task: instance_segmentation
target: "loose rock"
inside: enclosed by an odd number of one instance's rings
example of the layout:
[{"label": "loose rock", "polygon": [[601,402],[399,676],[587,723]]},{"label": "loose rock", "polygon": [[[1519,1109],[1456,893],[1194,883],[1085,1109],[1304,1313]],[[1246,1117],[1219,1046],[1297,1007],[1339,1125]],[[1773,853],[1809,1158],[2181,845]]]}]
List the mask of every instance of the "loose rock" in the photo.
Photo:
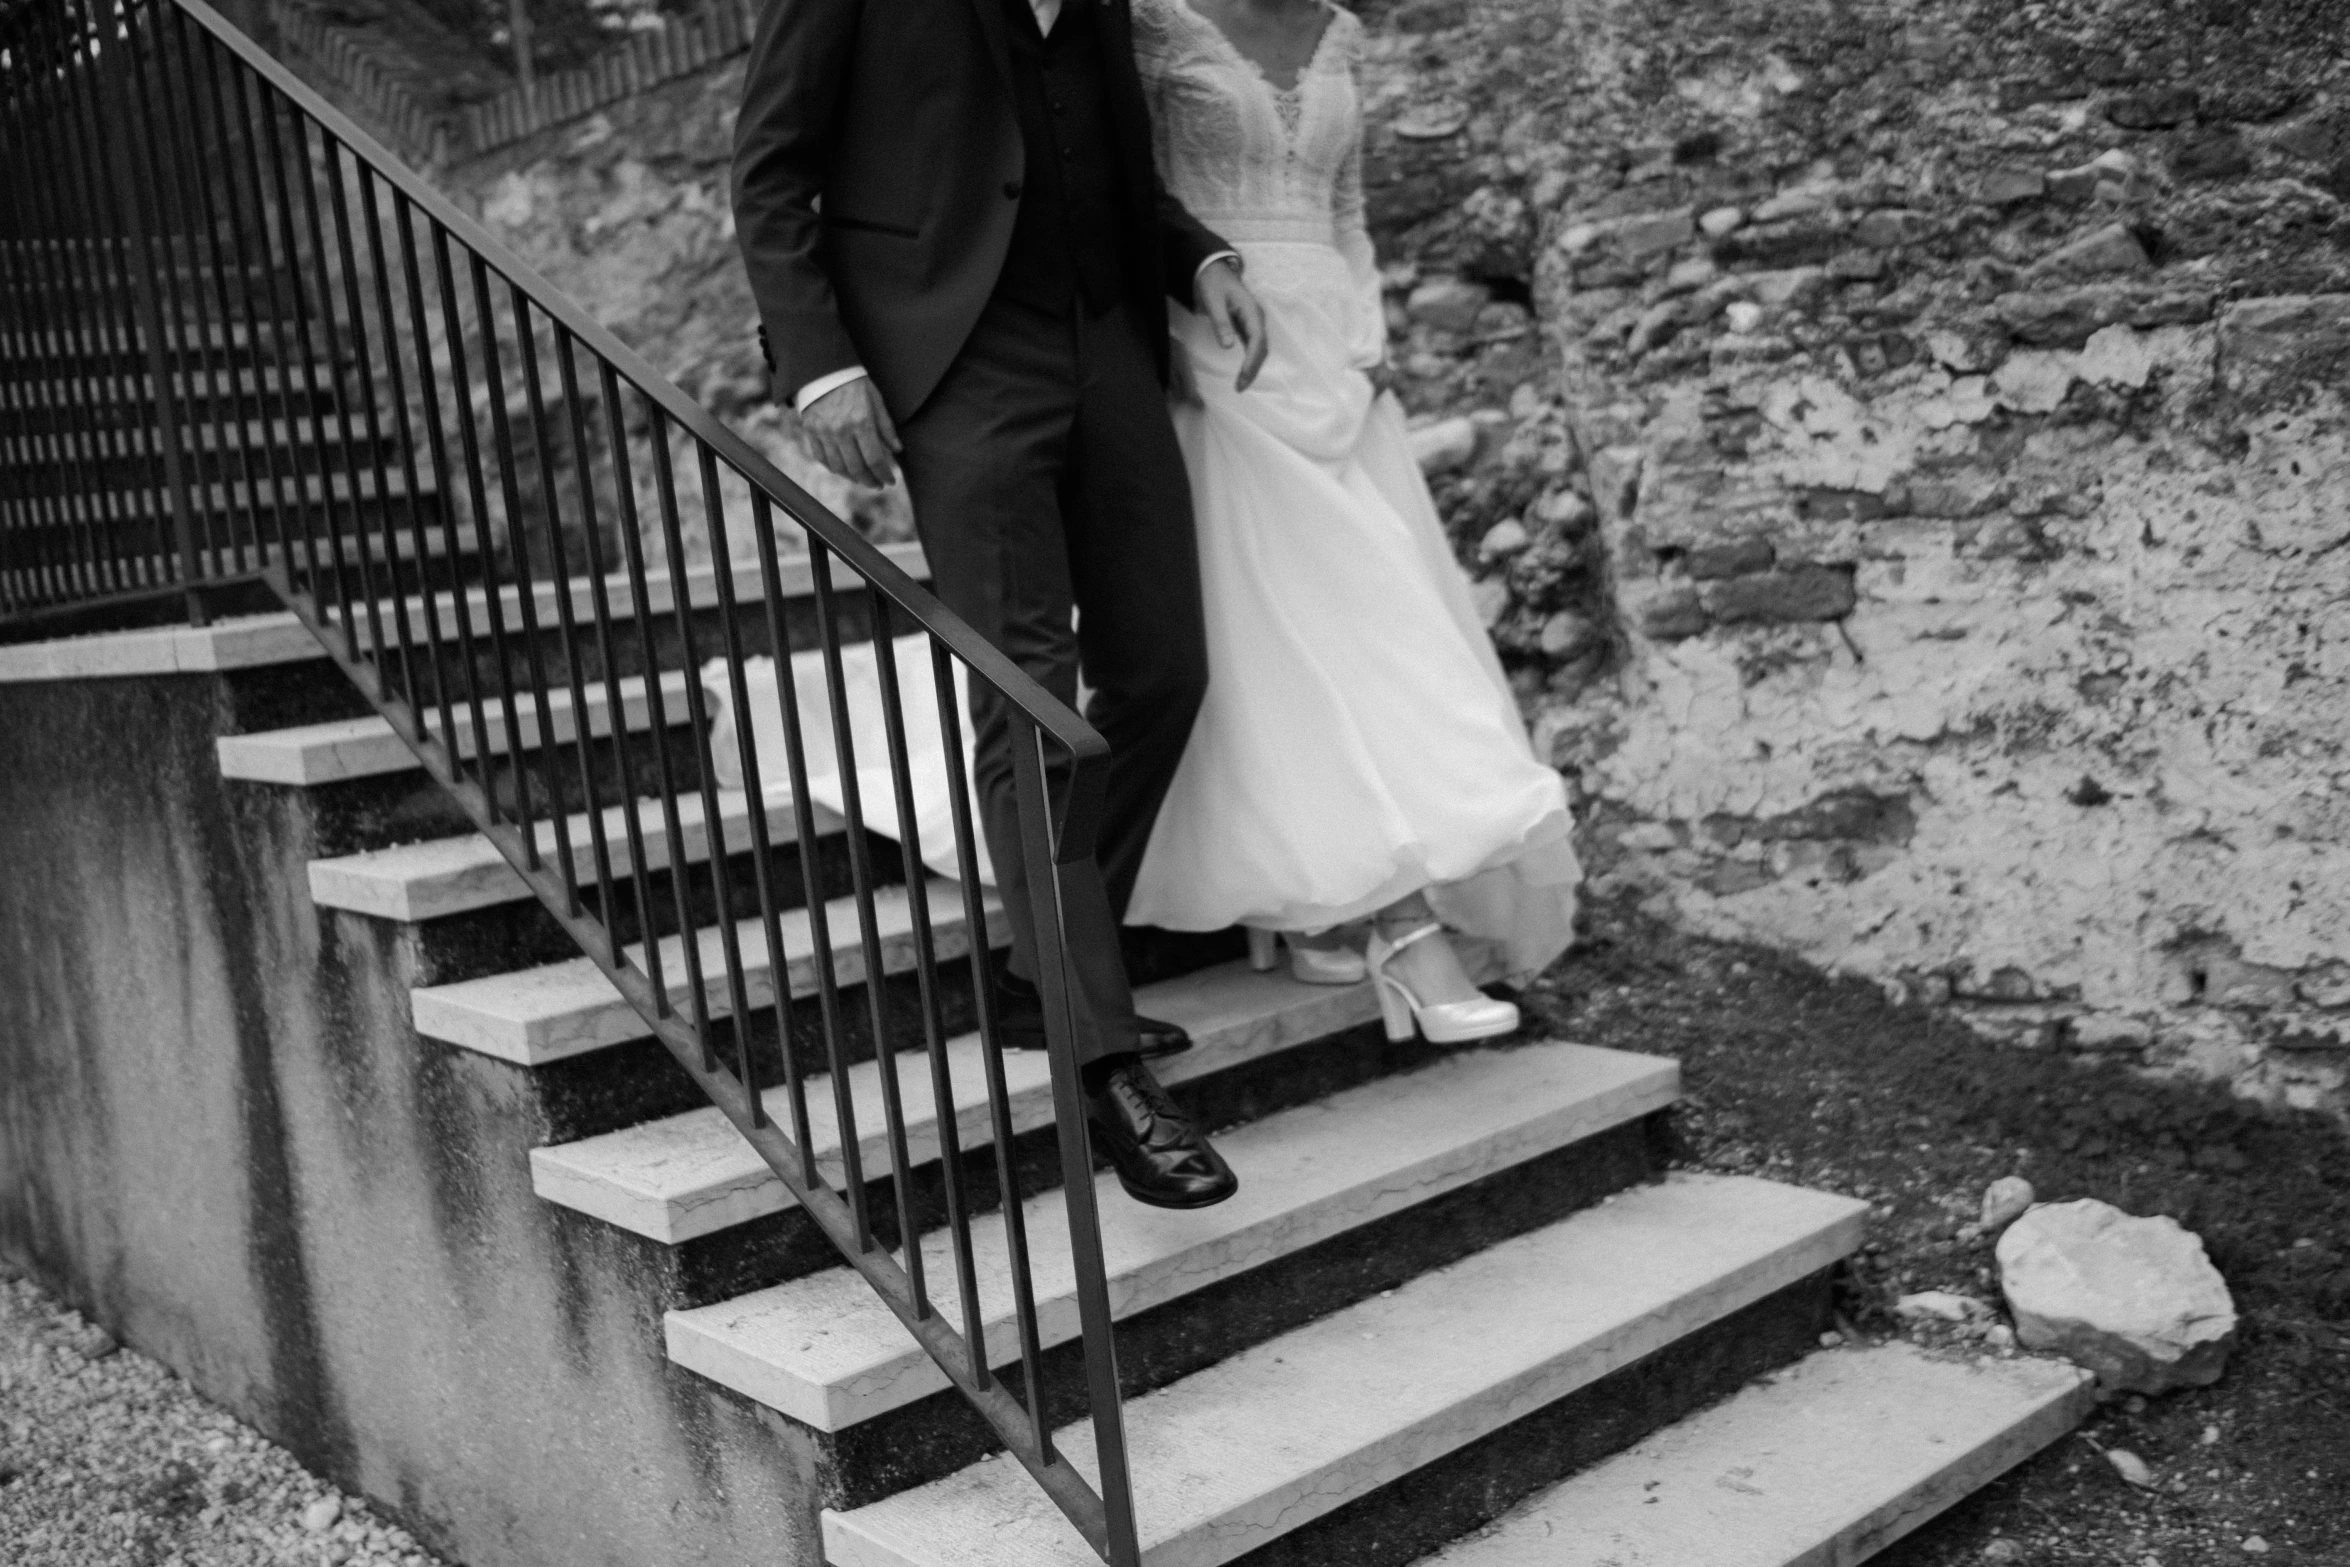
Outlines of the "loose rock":
[{"label": "loose rock", "polygon": [[1474,458],[1478,445],[1478,431],[1473,419],[1463,416],[1444,420],[1412,430],[1410,437],[1414,454],[1424,473],[1432,476],[1462,468]]},{"label": "loose rock", "polygon": [[2219,1379],[2233,1345],[2238,1321],[2228,1287],[2206,1257],[2201,1241],[2168,1217],[2136,1218],[2102,1202],[2087,1199],[2035,1208],[2010,1226],[1997,1245],[2002,1287],[2025,1347],[2062,1353],[2096,1374],[2106,1388],[2158,1393],[2180,1386],[2205,1386]]},{"label": "loose rock", "polygon": [[2035,1200],[2035,1192],[2029,1180],[2016,1176],[2007,1176],[1991,1183],[1983,1194],[1980,1222],[1985,1231],[2002,1229],[2024,1214]]},{"label": "loose rock", "polygon": [[1893,1305],[1895,1315],[1912,1321],[1934,1320],[1962,1324],[1987,1318],[1993,1309],[1985,1302],[1948,1291],[1925,1291],[1901,1296]]}]

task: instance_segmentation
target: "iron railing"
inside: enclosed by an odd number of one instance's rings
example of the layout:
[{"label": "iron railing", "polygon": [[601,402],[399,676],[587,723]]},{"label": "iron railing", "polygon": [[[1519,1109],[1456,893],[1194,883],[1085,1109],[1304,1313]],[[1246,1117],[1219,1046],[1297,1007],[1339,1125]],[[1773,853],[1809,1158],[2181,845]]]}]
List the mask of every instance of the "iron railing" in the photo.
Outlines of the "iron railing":
[{"label": "iron railing", "polygon": [[[303,621],[1106,1561],[1130,1567],[1139,1557],[1075,1041],[1092,1022],[1065,968],[1065,875],[1089,858],[1104,742],[902,571],[199,0],[0,0],[0,635],[64,611],[203,615],[219,593],[267,587]],[[1011,710],[1023,859],[1030,876],[1099,1491],[1054,1446],[997,1023],[957,688],[990,686]],[[919,1005],[886,1006],[878,895],[890,868],[867,833],[844,660],[859,591],[872,636]],[[933,895],[960,903],[982,1048],[977,1089],[954,1081]],[[838,765],[852,892],[827,900],[803,723],[825,725]],[[980,1222],[1004,1226],[1016,1353],[992,1368],[973,1237]],[[758,652],[773,654],[783,773],[772,830],[747,672]],[[798,551],[813,595],[813,648],[826,712],[803,713],[785,601]],[[887,1172],[866,1169],[850,1078],[859,1058],[879,1066]],[[916,1163],[897,1056],[926,1057],[938,1158]],[[947,798],[959,887],[926,876],[915,796]],[[925,1219],[942,1210],[958,1307],[951,1321],[922,1256]],[[928,779],[907,744],[908,702],[936,703],[946,740]],[[696,668],[718,658],[737,723],[723,760]],[[718,785],[725,760],[749,789],[744,843],[727,842]],[[891,643],[919,637],[932,691],[906,691]],[[696,815],[710,839],[707,888],[686,873],[687,825]],[[861,976],[834,971],[833,921],[855,924]],[[965,1099],[993,1142],[992,1164],[957,1138]],[[661,671],[682,665],[686,725],[673,730]],[[793,994],[792,959],[813,960],[814,1017]],[[797,899],[806,950],[787,950],[785,914]]]}]

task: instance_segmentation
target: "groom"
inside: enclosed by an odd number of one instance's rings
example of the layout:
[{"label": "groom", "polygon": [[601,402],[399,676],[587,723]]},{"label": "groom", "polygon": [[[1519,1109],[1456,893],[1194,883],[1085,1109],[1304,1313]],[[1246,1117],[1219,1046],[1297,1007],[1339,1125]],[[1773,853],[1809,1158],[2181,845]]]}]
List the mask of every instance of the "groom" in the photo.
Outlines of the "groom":
[{"label": "groom", "polygon": [[[733,166],[734,216],[780,397],[789,397],[825,464],[859,483],[887,484],[902,465],[938,596],[1058,698],[1074,703],[1081,667],[1095,693],[1087,716],[1111,744],[1097,865],[1074,868],[1067,935],[1072,977],[1100,1028],[1077,1042],[1093,1137],[1133,1197],[1161,1207],[1205,1207],[1234,1193],[1231,1169],[1167,1096],[1143,1061],[1189,1048],[1182,1029],[1136,1015],[1116,936],[1158,810],[1189,734],[1208,677],[1190,499],[1165,400],[1170,296],[1245,343],[1244,387],[1266,352],[1264,315],[1241,281],[1239,258],[1158,186],[1125,0],[768,0],[747,67]],[[995,999],[1008,1044],[1042,1046],[1043,1020],[1014,786],[1008,703],[977,683],[972,693],[978,804],[1013,933],[1013,954]]]}]

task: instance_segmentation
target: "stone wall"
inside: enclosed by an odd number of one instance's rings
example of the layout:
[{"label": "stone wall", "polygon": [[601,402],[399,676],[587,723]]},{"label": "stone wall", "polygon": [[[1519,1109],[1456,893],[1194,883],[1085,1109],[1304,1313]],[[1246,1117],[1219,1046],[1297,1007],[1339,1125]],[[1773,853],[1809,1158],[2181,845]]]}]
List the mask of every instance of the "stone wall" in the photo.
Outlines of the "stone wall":
[{"label": "stone wall", "polygon": [[[2350,1022],[2350,432],[2340,385],[2350,357],[2350,86],[2340,64],[2350,19],[2323,0],[1969,2],[1965,0],[1365,0],[1373,35],[1369,176],[1401,383],[1436,490],[1543,748],[1580,783],[1597,882],[1704,932],[1772,942],[2044,1047],[2126,1052],[2298,1104],[2341,1104]],[[907,529],[902,498],[855,491],[815,469],[766,397],[724,198],[737,63],[456,171],[459,192],[542,269],[831,502],[882,533]]]},{"label": "stone wall", "polygon": [[[1703,932],[1772,943],[1942,1005],[2023,1044],[2130,1053],[2296,1104],[2340,1103],[2350,1022],[2350,368],[2350,117],[2336,8],[2282,5],[1644,4],[1419,1],[1380,9],[1372,172],[1412,400],[1480,423],[1448,512],[1544,745],[1582,783],[1597,881]],[[1529,365],[1513,299],[1532,305],[1546,362]]]}]

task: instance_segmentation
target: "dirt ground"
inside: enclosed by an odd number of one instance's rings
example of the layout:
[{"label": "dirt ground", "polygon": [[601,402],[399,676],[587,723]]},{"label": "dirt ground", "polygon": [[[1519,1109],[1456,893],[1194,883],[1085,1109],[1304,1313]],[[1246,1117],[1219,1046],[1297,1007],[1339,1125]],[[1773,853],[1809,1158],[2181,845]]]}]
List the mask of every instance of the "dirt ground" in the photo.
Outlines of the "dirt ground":
[{"label": "dirt ground", "polygon": [[[1578,1041],[1679,1057],[1689,1094],[1681,1122],[1688,1163],[1844,1192],[1875,1203],[1875,1235],[1847,1293],[1851,1326],[1871,1337],[1928,1332],[1895,1321],[1888,1307],[1897,1294],[1938,1287],[1998,1300],[1991,1238],[1973,1233],[1983,1187],[2000,1175],[2023,1174],[2044,1201],[2094,1196],[2137,1214],[2170,1214],[2200,1235],[2234,1293],[2244,1326],[2228,1374],[2213,1388],[2107,1402],[2083,1428],[1878,1558],[1883,1567],[1947,1567],[1984,1561],[2093,1567],[2188,1567],[2249,1561],[2350,1567],[2350,1133],[2326,1117],[2268,1112],[2209,1084],[2154,1082],[2115,1062],[1996,1045],[1919,1007],[1895,1007],[1871,984],[1833,980],[1766,951],[1688,940],[1625,910],[1601,910],[1596,940],[1572,954],[1523,998],[1553,1033]],[[2133,1487],[2103,1453],[2134,1452],[2152,1468],[2150,1487]]]}]

